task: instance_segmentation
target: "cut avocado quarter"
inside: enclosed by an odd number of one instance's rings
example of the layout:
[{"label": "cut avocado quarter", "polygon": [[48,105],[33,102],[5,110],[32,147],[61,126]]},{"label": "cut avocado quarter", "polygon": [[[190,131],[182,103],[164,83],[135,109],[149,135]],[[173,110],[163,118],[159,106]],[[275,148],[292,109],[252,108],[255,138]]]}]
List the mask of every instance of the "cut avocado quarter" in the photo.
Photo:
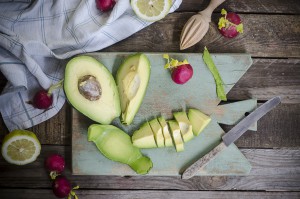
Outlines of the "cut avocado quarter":
[{"label": "cut avocado quarter", "polygon": [[159,117],[157,118],[162,128],[162,130],[164,138],[164,143],[166,147],[173,146],[173,143],[171,135],[169,129],[168,125],[165,119],[163,118],[165,117],[160,116],[162,117]]},{"label": "cut avocado quarter", "polygon": [[120,101],[118,91],[113,77],[109,70],[102,64],[97,60],[89,56],[79,56],[72,59],[67,63],[65,71],[64,85],[64,89],[66,96],[68,100],[74,108],[91,119],[102,124],[110,124],[114,118],[118,117],[121,113]]},{"label": "cut avocado quarter", "polygon": [[128,125],[132,123],[134,118],[140,107],[146,91],[148,84],[150,76],[151,66],[150,68],[150,63],[146,55],[141,53],[137,53],[129,56],[125,59],[117,71],[116,80],[120,96],[121,102],[121,120],[123,124]]},{"label": "cut avocado quarter", "polygon": [[116,127],[111,125],[106,125],[94,124],[88,127],[88,141],[91,141],[95,143],[97,147],[104,156],[111,160],[126,164],[130,166],[137,174],[146,174],[150,171],[153,166],[151,159],[145,156],[143,156],[139,149],[132,144],[130,136],[120,129]]},{"label": "cut avocado quarter", "polygon": [[181,135],[179,124],[178,125],[177,121],[173,120],[169,120],[168,122],[169,124],[172,136],[175,146],[177,152],[185,151],[184,150],[184,145]]},{"label": "cut avocado quarter", "polygon": [[132,141],[133,145],[139,148],[155,148],[157,147],[153,132],[148,122],[143,123],[141,126],[138,130],[134,131],[133,135],[132,136]]},{"label": "cut avocado quarter", "polygon": [[164,147],[164,138],[161,126],[157,119],[156,118],[149,121],[149,123],[151,128],[154,135],[155,140],[157,145],[157,147]]},{"label": "cut avocado quarter", "polygon": [[188,113],[188,117],[192,125],[193,132],[195,136],[198,136],[205,128],[210,122],[211,120],[211,118],[200,111],[196,109],[189,109]]},{"label": "cut avocado quarter", "polygon": [[189,141],[193,138],[194,138],[193,132],[192,130],[192,126],[187,116],[186,112],[176,112],[172,114],[174,115],[174,117],[178,123],[180,128],[181,134],[184,141],[184,142],[188,142]]}]

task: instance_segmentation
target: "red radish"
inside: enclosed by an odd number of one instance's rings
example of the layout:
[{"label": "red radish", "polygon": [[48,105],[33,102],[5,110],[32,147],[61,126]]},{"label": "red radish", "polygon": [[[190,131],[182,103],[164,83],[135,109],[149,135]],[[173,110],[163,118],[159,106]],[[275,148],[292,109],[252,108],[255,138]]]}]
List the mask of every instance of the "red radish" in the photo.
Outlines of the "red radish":
[{"label": "red radish", "polygon": [[193,69],[190,64],[184,64],[182,65],[175,67],[177,68],[172,69],[172,74],[171,76],[173,81],[178,84],[183,84],[190,80],[193,75]]},{"label": "red radish", "polygon": [[42,109],[47,109],[51,106],[53,102],[53,98],[52,94],[53,90],[62,86],[63,79],[56,84],[52,85],[48,90],[39,90],[34,96],[33,101],[32,99],[32,104],[35,108]]},{"label": "red radish", "polygon": [[96,0],[96,5],[99,10],[103,12],[104,12],[108,11],[112,9],[116,3],[115,0]]},{"label": "red radish", "polygon": [[58,176],[53,182],[52,186],[53,192],[58,198],[62,198],[67,197],[70,193],[72,189],[70,182],[63,176]]},{"label": "red radish", "polygon": [[218,24],[220,33],[224,36],[230,38],[236,37],[239,33],[243,33],[243,25],[239,16],[235,13],[231,12],[232,13],[227,13],[227,11],[223,9],[222,8],[221,14],[224,15],[224,16],[219,19],[219,23]]},{"label": "red radish", "polygon": [[176,59],[170,58],[168,54],[163,54],[163,58],[168,60],[164,67],[166,69],[170,69],[171,73],[171,77],[174,82],[178,84],[183,84],[190,80],[192,78],[193,74],[193,69],[186,59],[183,61],[179,61]]},{"label": "red radish", "polygon": [[55,154],[48,156],[47,159],[45,161],[45,166],[48,171],[50,171],[50,177],[53,179],[55,179],[58,174],[62,173],[65,167],[65,162],[64,158],[61,155]]},{"label": "red radish", "polygon": [[41,91],[38,91],[35,95],[33,99],[33,106],[39,109],[47,109],[52,105],[53,101],[52,94],[48,94],[48,91],[44,90],[39,90]]}]

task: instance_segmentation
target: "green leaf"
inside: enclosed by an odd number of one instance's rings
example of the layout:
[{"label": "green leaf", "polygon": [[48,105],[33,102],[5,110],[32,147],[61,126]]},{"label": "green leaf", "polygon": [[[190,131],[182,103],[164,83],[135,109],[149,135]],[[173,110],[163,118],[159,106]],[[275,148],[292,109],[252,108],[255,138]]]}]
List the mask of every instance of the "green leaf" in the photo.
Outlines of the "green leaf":
[{"label": "green leaf", "polygon": [[242,23],[238,25],[237,24],[236,29],[239,33],[243,33],[243,24]]},{"label": "green leaf", "polygon": [[169,60],[169,55],[167,54],[163,54],[163,58]]},{"label": "green leaf", "polygon": [[221,29],[224,27],[226,27],[226,23],[229,21],[223,17],[221,17],[220,19],[219,17],[218,28]]},{"label": "green leaf", "polygon": [[80,187],[78,185],[74,187],[73,190],[79,189]]},{"label": "green leaf", "polygon": [[227,101],[226,93],[225,93],[223,85],[223,80],[222,80],[220,75],[214,63],[210,54],[209,53],[208,49],[205,46],[203,54],[203,59],[205,63],[209,69],[213,76],[216,84],[216,91],[218,98],[224,101]]},{"label": "green leaf", "polygon": [[223,8],[221,11],[222,16],[223,15],[226,15],[227,13],[227,11]]},{"label": "green leaf", "polygon": [[189,62],[185,59],[182,61],[180,61],[176,59],[171,58],[171,62],[168,54],[163,54],[163,58],[168,60],[166,64],[164,66],[165,69],[170,68],[176,68],[178,66],[185,64],[189,64]]}]

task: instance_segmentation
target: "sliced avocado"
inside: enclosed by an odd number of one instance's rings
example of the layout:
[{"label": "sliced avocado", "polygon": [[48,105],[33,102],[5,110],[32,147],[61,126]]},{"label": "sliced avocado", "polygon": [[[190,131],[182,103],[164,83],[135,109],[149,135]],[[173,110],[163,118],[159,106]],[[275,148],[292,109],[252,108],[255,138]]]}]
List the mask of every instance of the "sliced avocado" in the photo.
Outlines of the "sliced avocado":
[{"label": "sliced avocado", "polygon": [[179,124],[175,120],[172,120],[168,121],[170,127],[173,140],[175,144],[176,151],[179,152],[184,151],[184,144],[181,136]]},{"label": "sliced avocado", "polygon": [[111,125],[107,125],[93,124],[88,129],[88,141],[93,141],[102,154],[109,159],[115,161],[123,163],[129,165],[136,173],[141,174],[145,174],[149,172],[153,165],[152,161],[147,157],[142,155],[140,151],[137,147],[133,146],[131,140],[130,136],[120,129],[116,127]]},{"label": "sliced avocado", "polygon": [[151,128],[154,135],[157,146],[158,147],[164,147],[164,139],[162,129],[157,119],[155,118],[156,119],[152,119],[149,123]]},{"label": "sliced avocado", "polygon": [[126,58],[117,71],[116,80],[120,96],[121,102],[121,121],[126,125],[131,124],[135,116],[139,109],[147,89],[148,84],[150,76],[150,69],[151,71],[150,63],[146,55],[141,53],[137,53],[129,56]]},{"label": "sliced avocado", "polygon": [[200,111],[196,109],[189,109],[188,113],[188,117],[192,125],[193,132],[195,136],[198,136],[210,122],[211,120],[211,118]]},{"label": "sliced avocado", "polygon": [[144,122],[146,123],[142,124],[140,128],[134,132],[131,139],[132,139],[132,141],[133,145],[139,148],[155,148],[157,147],[153,132],[148,122]]},{"label": "sliced avocado", "polygon": [[182,137],[185,143],[189,141],[193,138],[194,138],[193,132],[192,130],[192,126],[187,116],[186,112],[177,112],[173,113],[174,116],[179,125]]},{"label": "sliced avocado", "polygon": [[162,128],[164,139],[164,143],[166,147],[171,146],[173,146],[173,143],[171,135],[169,129],[168,124],[167,124],[165,119],[163,118],[165,117],[160,116],[162,117],[157,118]]},{"label": "sliced avocado", "polygon": [[121,111],[118,91],[113,77],[106,67],[94,58],[87,56],[79,56],[72,59],[67,63],[65,71],[64,86],[64,90],[67,98],[74,108],[91,119],[102,124],[110,124],[114,118],[120,116]]}]

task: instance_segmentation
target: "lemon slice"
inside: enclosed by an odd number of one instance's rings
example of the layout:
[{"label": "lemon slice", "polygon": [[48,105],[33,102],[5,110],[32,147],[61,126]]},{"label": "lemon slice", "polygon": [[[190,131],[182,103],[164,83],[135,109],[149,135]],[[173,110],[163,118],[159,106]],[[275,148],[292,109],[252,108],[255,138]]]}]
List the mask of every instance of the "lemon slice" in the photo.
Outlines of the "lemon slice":
[{"label": "lemon slice", "polygon": [[36,159],[40,153],[41,147],[41,145],[35,134],[29,131],[23,130],[15,130],[10,133],[4,137],[2,147],[2,155],[7,162],[18,165],[24,165],[32,162],[36,160]]},{"label": "lemon slice", "polygon": [[159,20],[165,17],[169,12],[170,8],[172,4],[172,0],[131,0],[131,4],[132,8],[138,17],[144,20],[152,22],[155,21]]}]

